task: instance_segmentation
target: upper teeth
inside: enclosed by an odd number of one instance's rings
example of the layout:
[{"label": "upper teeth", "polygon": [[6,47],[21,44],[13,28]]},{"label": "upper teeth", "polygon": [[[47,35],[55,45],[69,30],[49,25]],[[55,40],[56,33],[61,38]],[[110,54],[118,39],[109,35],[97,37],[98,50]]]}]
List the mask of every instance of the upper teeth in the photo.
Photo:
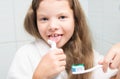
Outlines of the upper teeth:
[{"label": "upper teeth", "polygon": [[58,34],[54,34],[49,36],[54,37],[60,36]]}]

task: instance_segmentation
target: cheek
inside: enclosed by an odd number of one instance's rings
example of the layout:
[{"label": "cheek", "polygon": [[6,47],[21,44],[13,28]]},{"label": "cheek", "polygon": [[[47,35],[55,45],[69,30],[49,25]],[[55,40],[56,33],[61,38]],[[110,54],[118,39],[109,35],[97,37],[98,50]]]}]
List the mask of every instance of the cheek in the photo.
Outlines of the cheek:
[{"label": "cheek", "polygon": [[66,30],[66,35],[67,39],[70,39],[72,37],[74,30],[74,25],[69,25],[68,29],[67,27]]},{"label": "cheek", "polygon": [[38,25],[38,29],[40,36],[41,34],[42,38],[45,33],[45,29],[39,26]]},{"label": "cheek", "polygon": [[74,28],[70,29],[68,32],[69,38],[71,38],[73,34],[74,30]]},{"label": "cheek", "polygon": [[74,31],[74,23],[70,23],[72,24],[68,26],[70,26],[68,29],[67,27],[69,35],[72,36]]}]

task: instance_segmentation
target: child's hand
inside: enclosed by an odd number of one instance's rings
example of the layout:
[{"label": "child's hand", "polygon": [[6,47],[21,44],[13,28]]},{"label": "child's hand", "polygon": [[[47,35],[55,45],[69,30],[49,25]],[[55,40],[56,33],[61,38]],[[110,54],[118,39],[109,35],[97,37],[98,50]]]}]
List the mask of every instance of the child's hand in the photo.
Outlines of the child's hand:
[{"label": "child's hand", "polygon": [[118,72],[115,79],[120,79],[120,43],[119,43],[115,45],[109,50],[109,51],[107,55],[105,56],[103,60],[98,63],[103,65],[103,71],[106,72],[108,67],[110,67],[112,69],[116,69],[117,67],[118,71]]},{"label": "child's hand", "polygon": [[36,69],[36,71],[35,71],[33,76],[34,78],[32,79],[48,79],[52,78],[56,76],[61,72],[65,70],[66,60],[66,56],[63,51],[64,50],[60,49],[56,48],[57,49],[53,49],[48,52],[41,60],[39,64]]}]

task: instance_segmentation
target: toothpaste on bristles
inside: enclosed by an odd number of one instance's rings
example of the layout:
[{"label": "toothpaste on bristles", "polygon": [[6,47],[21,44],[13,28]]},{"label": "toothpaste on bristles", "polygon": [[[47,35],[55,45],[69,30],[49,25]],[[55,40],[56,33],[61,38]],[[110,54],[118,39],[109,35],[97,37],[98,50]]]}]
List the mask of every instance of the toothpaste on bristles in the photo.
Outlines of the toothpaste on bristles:
[{"label": "toothpaste on bristles", "polygon": [[85,70],[84,64],[73,64],[72,67],[72,74],[76,74]]}]

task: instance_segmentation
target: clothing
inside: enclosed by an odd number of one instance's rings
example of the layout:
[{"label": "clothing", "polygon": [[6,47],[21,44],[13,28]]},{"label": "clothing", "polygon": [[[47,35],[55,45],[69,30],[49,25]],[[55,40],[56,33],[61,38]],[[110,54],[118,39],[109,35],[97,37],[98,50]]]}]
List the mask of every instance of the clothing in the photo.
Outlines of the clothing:
[{"label": "clothing", "polygon": [[[7,79],[32,79],[33,74],[37,66],[41,59],[46,53],[49,49],[50,51],[50,48],[45,42],[40,39],[38,40],[37,40],[20,48],[15,55],[15,56],[11,65],[10,70],[9,70]],[[108,73],[104,73],[100,67],[99,69],[97,69],[94,71],[91,79],[109,79],[110,76],[115,74],[117,72],[114,70],[109,70]],[[98,62],[103,56],[99,54],[95,51],[94,52],[94,63],[96,66]],[[54,79],[67,79],[67,75],[66,71],[64,71],[59,74],[61,75],[59,75]]]}]

